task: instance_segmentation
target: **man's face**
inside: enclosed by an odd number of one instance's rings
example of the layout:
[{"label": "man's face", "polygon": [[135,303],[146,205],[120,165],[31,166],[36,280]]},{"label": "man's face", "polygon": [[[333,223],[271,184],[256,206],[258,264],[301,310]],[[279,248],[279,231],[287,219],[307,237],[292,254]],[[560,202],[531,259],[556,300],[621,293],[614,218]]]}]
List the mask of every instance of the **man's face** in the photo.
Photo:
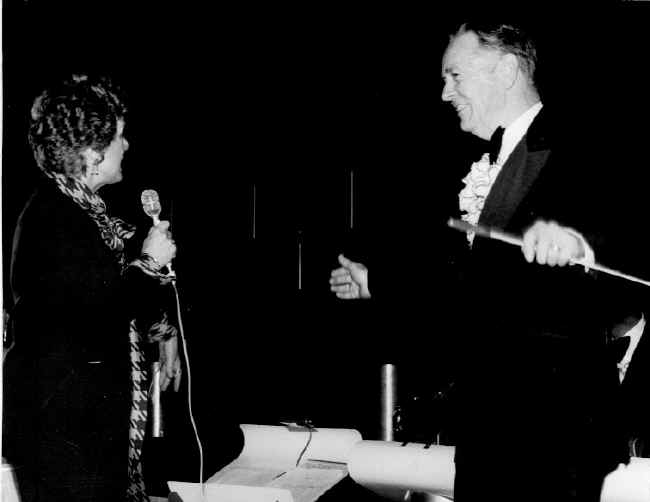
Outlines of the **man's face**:
[{"label": "man's face", "polygon": [[498,125],[501,112],[505,106],[505,90],[501,84],[494,70],[500,58],[500,53],[495,50],[480,48],[477,35],[472,32],[466,32],[452,39],[443,57],[442,66],[442,75],[444,82],[442,97],[443,101],[451,102],[460,117],[460,125],[461,129],[488,140]]}]

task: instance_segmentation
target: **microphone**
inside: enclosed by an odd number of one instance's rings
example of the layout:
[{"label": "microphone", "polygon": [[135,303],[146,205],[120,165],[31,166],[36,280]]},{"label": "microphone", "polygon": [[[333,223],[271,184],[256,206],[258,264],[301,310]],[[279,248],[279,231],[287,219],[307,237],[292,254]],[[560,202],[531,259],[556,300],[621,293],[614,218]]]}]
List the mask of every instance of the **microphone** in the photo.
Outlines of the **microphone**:
[{"label": "microphone", "polygon": [[[523,246],[523,239],[513,235],[488,227],[477,225],[473,225],[462,220],[451,218],[446,222],[449,227],[467,233],[472,232],[479,236],[497,240],[520,247]],[[650,281],[645,280],[619,271],[605,266],[598,263],[588,263],[583,259],[572,259],[568,262],[572,265],[580,265],[586,268],[595,270],[630,281],[645,285],[650,287]]]},{"label": "microphone", "polygon": [[[161,206],[158,194],[155,190],[147,189],[141,193],[141,201],[143,209],[146,215],[152,218],[154,225],[160,224],[159,215],[161,211]],[[175,276],[175,272],[172,270],[171,262],[166,265],[168,271],[168,275]]]},{"label": "microphone", "polygon": [[158,216],[161,211],[161,207],[158,194],[155,190],[148,189],[142,191],[141,197],[141,201],[144,212],[153,219],[155,226],[160,221]]}]

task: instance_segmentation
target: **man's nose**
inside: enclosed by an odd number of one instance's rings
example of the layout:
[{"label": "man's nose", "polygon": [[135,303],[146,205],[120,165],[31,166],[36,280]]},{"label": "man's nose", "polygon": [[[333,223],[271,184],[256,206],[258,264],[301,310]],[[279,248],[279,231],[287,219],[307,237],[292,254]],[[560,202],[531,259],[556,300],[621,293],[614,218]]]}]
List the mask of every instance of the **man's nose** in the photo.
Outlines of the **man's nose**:
[{"label": "man's nose", "polygon": [[452,84],[446,83],[445,83],[443,87],[441,99],[446,102],[451,101],[452,97],[454,93]]}]

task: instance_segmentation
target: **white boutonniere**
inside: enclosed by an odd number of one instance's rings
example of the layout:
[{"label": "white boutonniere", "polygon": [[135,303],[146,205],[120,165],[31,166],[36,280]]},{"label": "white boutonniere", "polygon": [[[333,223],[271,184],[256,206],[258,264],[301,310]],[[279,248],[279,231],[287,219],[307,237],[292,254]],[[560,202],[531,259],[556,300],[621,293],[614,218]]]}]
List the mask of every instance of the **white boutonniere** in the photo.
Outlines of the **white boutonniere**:
[{"label": "white boutonniere", "polygon": [[[486,152],[479,161],[472,164],[470,171],[463,179],[465,186],[459,194],[459,205],[461,212],[461,219],[473,225],[477,225],[483,207],[488,194],[501,168],[500,164],[490,164],[489,160],[489,156]],[[471,232],[466,234],[471,246],[473,241],[474,233]]]}]

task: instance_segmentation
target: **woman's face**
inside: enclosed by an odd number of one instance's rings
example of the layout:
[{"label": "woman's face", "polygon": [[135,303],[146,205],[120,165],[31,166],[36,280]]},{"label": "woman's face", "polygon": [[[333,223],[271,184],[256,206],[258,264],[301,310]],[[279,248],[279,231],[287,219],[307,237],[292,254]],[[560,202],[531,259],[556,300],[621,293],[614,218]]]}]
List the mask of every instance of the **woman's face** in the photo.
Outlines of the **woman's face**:
[{"label": "woman's face", "polygon": [[129,149],[129,144],[124,135],[125,121],[120,119],[117,123],[117,129],[116,134],[112,141],[104,153],[104,158],[98,165],[98,172],[97,187],[108,184],[113,184],[122,180],[122,175],[121,164],[124,154]]}]

